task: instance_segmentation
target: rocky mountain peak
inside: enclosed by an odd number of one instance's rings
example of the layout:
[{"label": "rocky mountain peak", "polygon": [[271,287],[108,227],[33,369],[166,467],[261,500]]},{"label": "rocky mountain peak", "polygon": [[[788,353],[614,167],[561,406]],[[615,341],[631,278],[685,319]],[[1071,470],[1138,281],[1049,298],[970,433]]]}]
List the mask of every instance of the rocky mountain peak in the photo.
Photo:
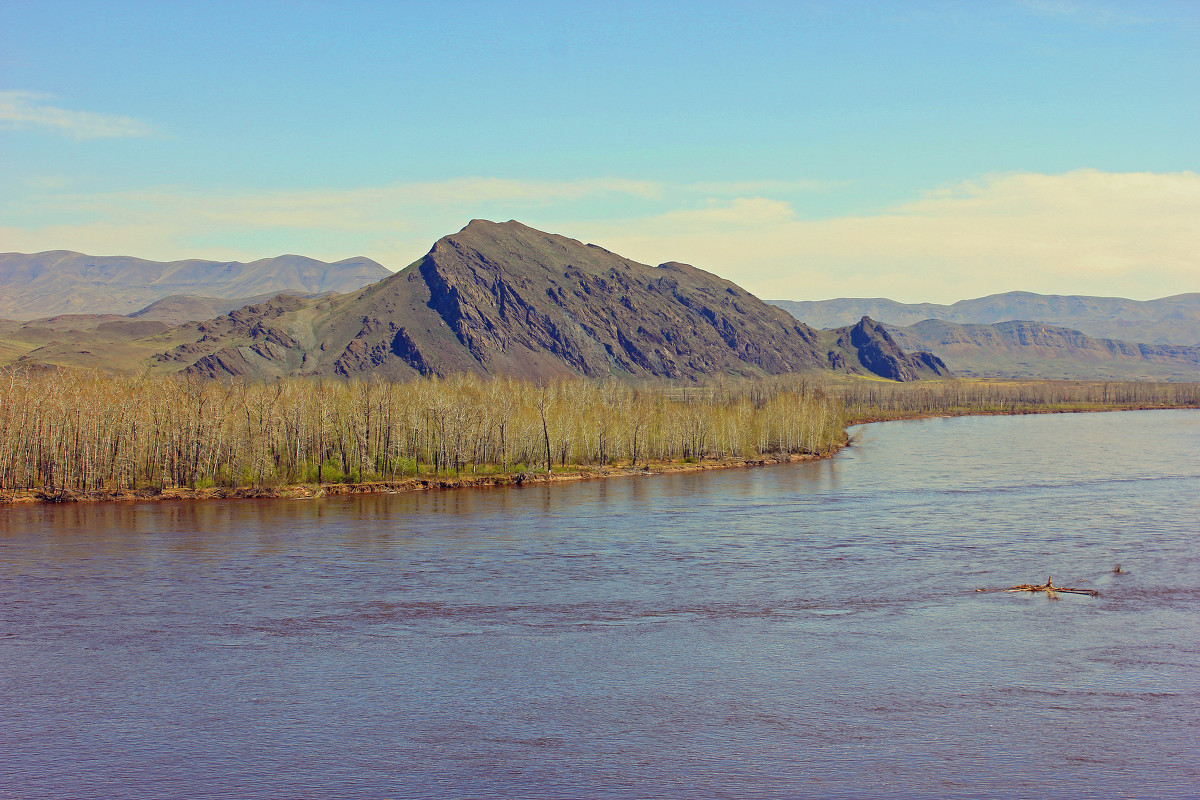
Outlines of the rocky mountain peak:
[{"label": "rocky mountain peak", "polygon": [[845,354],[853,354],[866,372],[899,381],[909,381],[923,378],[950,375],[950,370],[940,358],[928,352],[905,353],[884,326],[867,316],[863,316],[856,325],[833,331],[836,338],[829,355],[831,365],[838,366],[844,364],[853,371],[852,363]]},{"label": "rocky mountain peak", "polygon": [[[269,317],[261,329],[276,331],[271,346],[280,347],[285,332],[300,350],[277,359],[273,371],[284,372],[300,365],[302,373],[351,376],[369,373],[391,378],[462,372],[509,375],[537,380],[570,375],[699,381],[711,376],[776,374],[835,367],[855,371],[872,371],[858,356],[864,341],[883,335],[873,327],[847,340],[836,365],[828,356],[824,335],[730,282],[695,267],[674,261],[653,267],[564,236],[539,231],[515,221],[474,220],[458,232],[439,239],[424,257],[399,273],[366,289]],[[257,367],[255,358],[273,359],[271,347],[257,346],[262,334],[239,315],[230,315],[228,329],[240,339],[232,353],[195,362],[208,375],[219,364]],[[873,359],[900,380],[927,374],[888,338]],[[180,353],[192,359],[196,345],[187,345]]]}]

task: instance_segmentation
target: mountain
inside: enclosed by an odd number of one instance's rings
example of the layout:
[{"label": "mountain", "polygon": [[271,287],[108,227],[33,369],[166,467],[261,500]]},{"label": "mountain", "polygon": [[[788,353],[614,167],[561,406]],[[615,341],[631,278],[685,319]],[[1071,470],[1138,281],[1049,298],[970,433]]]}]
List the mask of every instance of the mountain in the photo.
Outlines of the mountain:
[{"label": "mountain", "polygon": [[330,264],[302,256],[286,255],[247,263],[194,260],[158,262],[123,256],[93,256],[67,251],[52,251],[34,254],[0,253],[0,317],[25,320],[54,315],[85,313],[129,314],[170,295],[199,295],[216,298],[246,298],[288,292],[311,294],[352,291],[392,274],[370,258],[357,257]]},{"label": "mountain", "polygon": [[851,326],[818,332],[827,347],[827,358],[832,369],[849,371],[853,374],[874,375],[898,381],[907,381],[952,375],[944,361],[932,353],[919,349],[908,354],[883,325],[865,316],[859,322]]},{"label": "mountain", "polygon": [[900,347],[929,350],[941,357],[958,375],[993,378],[1058,378],[1148,380],[1200,380],[1200,347],[1133,343],[1104,338],[1093,338],[1079,331],[1032,321],[1009,321],[991,324],[963,324],[934,320],[925,320],[911,326],[886,326]]},{"label": "mountain", "polygon": [[886,332],[868,320],[842,332],[818,332],[730,282],[692,266],[671,262],[654,267],[634,262],[595,245],[535,230],[512,220],[503,224],[476,219],[458,233],[440,239],[425,257],[391,277],[353,293],[316,300],[282,296],[204,322],[183,326],[171,334],[181,343],[156,358],[157,369],[218,377],[266,378],[294,374],[352,377],[374,375],[393,379],[464,372],[508,375],[537,380],[565,376],[656,378],[691,381],[718,375],[760,375],[824,369],[876,374],[903,380],[945,373],[945,366],[934,357],[905,355]]},{"label": "mountain", "polygon": [[1159,344],[1200,345],[1200,293],[1182,294],[1149,301],[1139,301],[1108,297],[1043,295],[1026,292],[1010,292],[943,305],[929,303],[906,304],[882,298],[845,298],[821,301],[769,301],[811,325],[823,328],[850,324],[865,315],[890,325],[909,326],[928,318],[960,323],[985,324],[1021,320],[1032,320],[1078,330],[1090,336]]}]

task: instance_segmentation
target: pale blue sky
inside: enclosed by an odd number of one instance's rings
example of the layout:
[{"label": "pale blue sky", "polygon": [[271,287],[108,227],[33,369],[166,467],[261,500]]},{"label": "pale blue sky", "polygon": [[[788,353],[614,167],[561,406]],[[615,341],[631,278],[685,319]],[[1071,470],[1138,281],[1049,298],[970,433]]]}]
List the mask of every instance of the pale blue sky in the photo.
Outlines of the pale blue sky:
[{"label": "pale blue sky", "polygon": [[166,259],[199,256],[249,259],[291,251],[331,259],[363,253],[397,270],[474,217],[512,219],[601,244],[642,261],[685,260],[733,279],[764,296],[806,300],[847,294],[944,301],[1009,289],[1148,297],[1200,289],[1200,8],[1194,2],[728,3],[69,3],[0,1],[0,250],[69,249]]}]

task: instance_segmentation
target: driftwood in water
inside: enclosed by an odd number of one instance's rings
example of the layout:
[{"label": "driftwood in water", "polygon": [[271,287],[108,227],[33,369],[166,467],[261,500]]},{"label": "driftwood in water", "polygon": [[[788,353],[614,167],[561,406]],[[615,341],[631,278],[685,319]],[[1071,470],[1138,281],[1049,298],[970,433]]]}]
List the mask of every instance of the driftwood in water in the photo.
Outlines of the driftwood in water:
[{"label": "driftwood in water", "polygon": [[1049,598],[1056,598],[1057,593],[1065,593],[1080,594],[1095,597],[1099,597],[1099,592],[1094,590],[1070,588],[1066,587],[1054,586],[1052,582],[1052,576],[1048,576],[1046,584],[1042,585],[1023,584],[1014,586],[1003,591],[1010,592],[1045,592]]}]

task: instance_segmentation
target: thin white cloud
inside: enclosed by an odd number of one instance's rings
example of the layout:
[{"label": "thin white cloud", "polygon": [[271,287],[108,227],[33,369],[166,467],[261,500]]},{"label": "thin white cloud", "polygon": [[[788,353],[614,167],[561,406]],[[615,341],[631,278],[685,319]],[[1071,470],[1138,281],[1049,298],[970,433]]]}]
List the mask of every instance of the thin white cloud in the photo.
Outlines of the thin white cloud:
[{"label": "thin white cloud", "polygon": [[49,130],[80,140],[102,138],[129,138],[151,136],[153,131],[145,123],[130,117],[83,111],[68,110],[48,104],[49,95],[26,91],[0,91],[0,126],[12,128],[29,128]]},{"label": "thin white cloud", "polygon": [[698,211],[677,211],[648,219],[585,226],[587,235],[630,257],[652,263],[673,259],[714,270],[763,296],[784,299],[818,299],[841,296],[885,296],[908,301],[949,301],[1014,289],[1054,293],[1112,294],[1142,298],[1200,290],[1200,173],[1109,173],[1081,170],[1058,175],[1001,174],[944,188],[878,215],[804,221],[779,202],[748,198]]}]

